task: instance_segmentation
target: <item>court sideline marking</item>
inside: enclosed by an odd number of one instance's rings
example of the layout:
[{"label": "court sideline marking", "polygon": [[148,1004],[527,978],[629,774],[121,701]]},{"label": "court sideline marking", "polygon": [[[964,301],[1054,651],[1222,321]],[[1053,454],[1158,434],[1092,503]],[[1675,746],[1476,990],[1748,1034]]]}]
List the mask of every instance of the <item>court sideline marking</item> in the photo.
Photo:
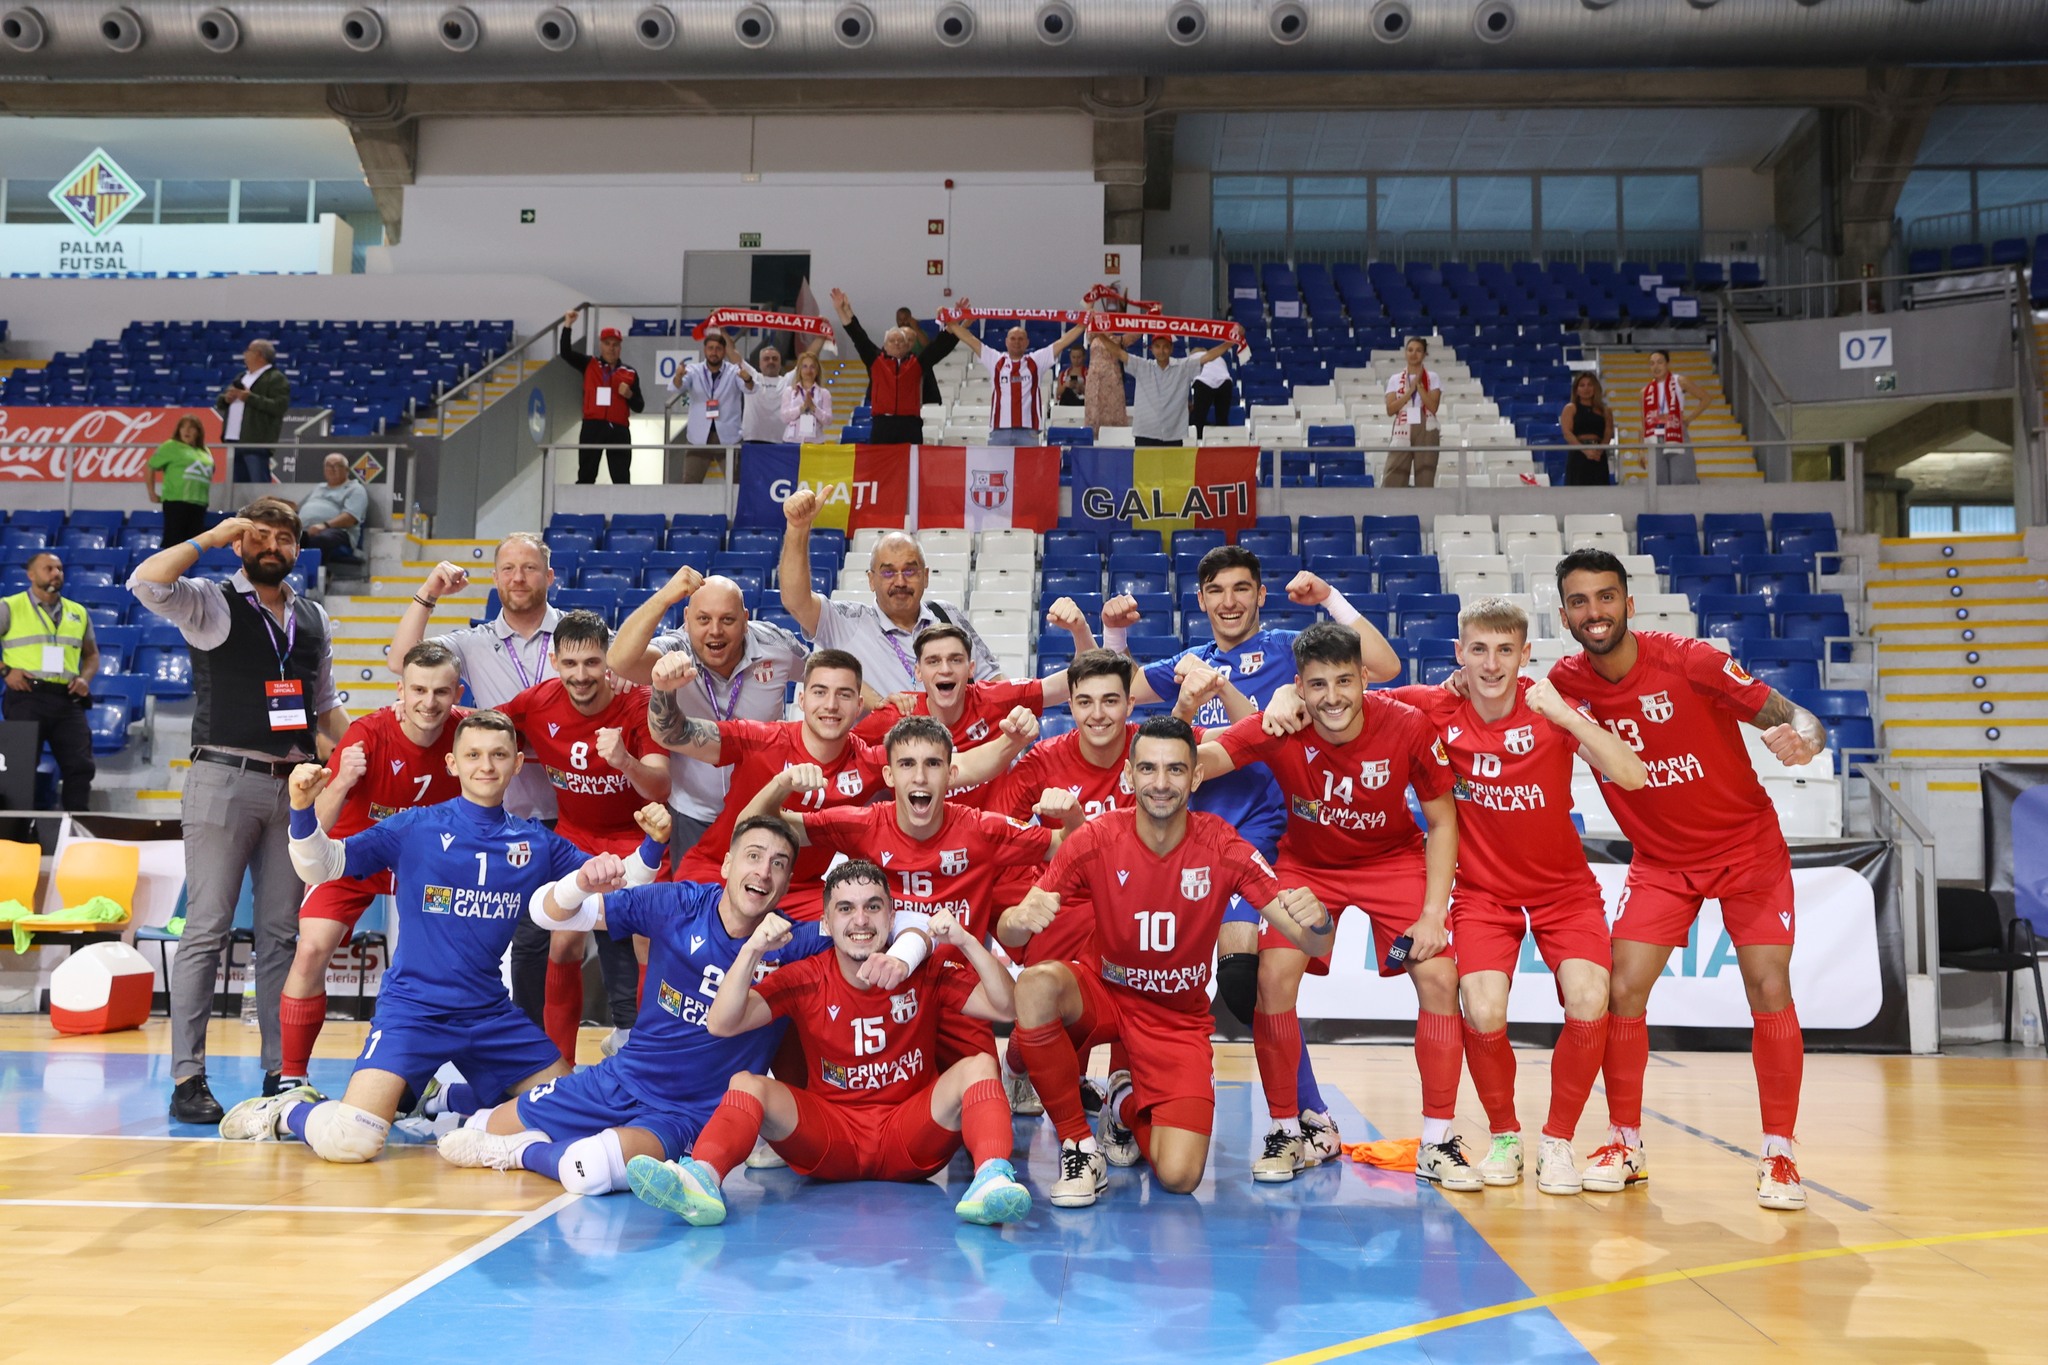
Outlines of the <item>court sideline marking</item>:
[{"label": "court sideline marking", "polygon": [[1270,1361],[1266,1365],[1313,1365],[1477,1323],[1588,1299],[1680,1282],[1813,1261],[1970,1242],[2048,1236],[2048,1225],[1957,1233],[1815,1249],[1657,1273],[1629,1279],[1542,1294],[1440,1317]]},{"label": "court sideline marking", "polygon": [[0,1207],[101,1208],[142,1210],[332,1214],[380,1216],[387,1215],[516,1218],[524,1216],[523,1210],[382,1206],[298,1206],[274,1203],[262,1204],[70,1199],[0,1198]]}]

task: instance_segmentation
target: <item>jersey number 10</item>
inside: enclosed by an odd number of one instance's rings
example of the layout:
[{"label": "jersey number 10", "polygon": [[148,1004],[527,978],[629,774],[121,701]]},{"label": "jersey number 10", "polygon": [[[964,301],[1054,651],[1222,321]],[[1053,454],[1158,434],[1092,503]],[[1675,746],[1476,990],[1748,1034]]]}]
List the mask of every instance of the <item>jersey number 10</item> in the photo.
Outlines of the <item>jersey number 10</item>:
[{"label": "jersey number 10", "polygon": [[1177,919],[1172,911],[1141,912],[1133,914],[1138,928],[1139,951],[1165,953],[1174,950],[1177,934]]}]

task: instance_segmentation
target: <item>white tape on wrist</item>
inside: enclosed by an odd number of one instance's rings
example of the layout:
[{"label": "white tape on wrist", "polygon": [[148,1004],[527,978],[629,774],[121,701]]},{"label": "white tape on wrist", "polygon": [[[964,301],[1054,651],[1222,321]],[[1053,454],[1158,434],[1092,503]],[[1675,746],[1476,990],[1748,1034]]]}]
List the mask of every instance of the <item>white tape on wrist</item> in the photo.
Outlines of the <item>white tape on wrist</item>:
[{"label": "white tape on wrist", "polygon": [[1126,626],[1114,626],[1103,629],[1103,646],[1113,652],[1122,653],[1127,651],[1129,631]]},{"label": "white tape on wrist", "polygon": [[[603,906],[603,897],[599,895],[585,895],[572,874],[559,882],[546,884],[535,892],[529,906],[529,916],[538,926],[551,931],[586,931],[597,927]],[[559,918],[555,913],[562,900],[581,898],[577,914],[567,919]]]},{"label": "white tape on wrist", "polygon": [[1327,599],[1323,605],[1334,621],[1346,625],[1353,625],[1361,619],[1361,613],[1350,604],[1342,592],[1331,586]]}]

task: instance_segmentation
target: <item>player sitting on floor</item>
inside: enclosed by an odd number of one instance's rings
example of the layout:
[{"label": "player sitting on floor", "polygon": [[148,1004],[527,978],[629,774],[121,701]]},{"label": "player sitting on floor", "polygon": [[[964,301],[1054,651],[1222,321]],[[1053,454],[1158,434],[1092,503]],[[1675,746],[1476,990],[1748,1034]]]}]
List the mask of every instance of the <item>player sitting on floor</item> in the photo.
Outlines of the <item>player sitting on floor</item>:
[{"label": "player sitting on floor", "polygon": [[718,1036],[738,1036],[790,1018],[812,1067],[803,1090],[752,1072],[739,1073],[687,1159],[670,1162],[636,1157],[627,1170],[636,1196],[702,1227],[725,1220],[721,1181],[764,1136],[795,1171],[822,1180],[923,1181],[943,1168],[964,1143],[974,1164],[975,1176],[955,1209],[963,1220],[983,1224],[1015,1223],[1029,1213],[1030,1199],[1008,1160],[1013,1144],[1010,1114],[993,1057],[976,1052],[940,1073],[935,1062],[942,1013],[955,1010],[989,1022],[1014,1018],[1012,982],[1004,967],[945,910],[931,915],[930,932],[937,942],[955,947],[974,968],[971,976],[928,959],[893,991],[868,987],[859,969],[888,940],[893,914],[885,872],[873,863],[855,859],[835,867],[825,880],[823,923],[834,949],[753,980],[762,956],[790,940],[791,924],[775,914],[765,918],[745,944],[707,1014],[706,1027]]},{"label": "player sitting on floor", "polygon": [[[449,762],[463,795],[437,805],[403,810],[345,840],[333,841],[319,827],[313,803],[335,773],[312,763],[298,765],[289,782],[293,863],[308,885],[391,870],[405,927],[379,996],[375,1016],[342,1100],[327,1100],[310,1086],[238,1103],[221,1121],[223,1139],[270,1141],[296,1135],[327,1161],[358,1164],[378,1156],[406,1093],[423,1094],[439,1067],[454,1062],[478,1096],[493,1100],[567,1074],[570,1068],[553,1044],[508,998],[499,969],[518,919],[537,890],[568,875],[588,894],[623,888],[629,863],[610,853],[589,857],[536,821],[512,816],[502,809],[503,794],[521,765],[515,727],[504,715],[484,709],[459,721]],[[348,750],[340,761],[362,763],[361,750]]]}]

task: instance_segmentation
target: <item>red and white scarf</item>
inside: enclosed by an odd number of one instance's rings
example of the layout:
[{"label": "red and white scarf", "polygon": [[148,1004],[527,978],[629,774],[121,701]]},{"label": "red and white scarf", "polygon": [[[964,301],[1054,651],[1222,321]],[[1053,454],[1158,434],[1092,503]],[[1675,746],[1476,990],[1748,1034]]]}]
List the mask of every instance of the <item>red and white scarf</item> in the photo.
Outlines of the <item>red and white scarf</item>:
[{"label": "red and white scarf", "polygon": [[794,332],[829,337],[835,334],[833,324],[822,318],[800,314],[728,307],[714,310],[708,317],[693,328],[692,337],[701,341],[711,327],[730,327]]},{"label": "red and white scarf", "polygon": [[1669,442],[1678,442],[1684,439],[1684,414],[1681,395],[1676,374],[1668,374],[1661,380],[1653,380],[1644,386],[1642,397],[1642,433],[1645,440],[1654,438]]}]

